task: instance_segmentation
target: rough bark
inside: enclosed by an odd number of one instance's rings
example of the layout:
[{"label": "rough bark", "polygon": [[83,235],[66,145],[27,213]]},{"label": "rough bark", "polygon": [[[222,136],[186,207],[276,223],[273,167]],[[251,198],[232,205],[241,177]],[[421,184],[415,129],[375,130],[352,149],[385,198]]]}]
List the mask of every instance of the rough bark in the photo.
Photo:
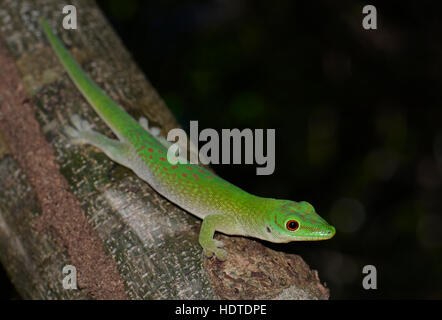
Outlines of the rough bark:
[{"label": "rough bark", "polygon": [[[115,100],[136,118],[143,114],[165,132],[178,125],[161,99],[137,67],[110,26],[92,1],[84,0],[74,1],[79,18],[77,31],[61,30],[62,8],[58,1],[3,0],[0,10],[0,259],[20,295],[29,299],[269,299],[327,299],[330,291],[321,284],[316,271],[311,270],[299,256],[272,250],[257,240],[216,235],[223,240],[229,252],[227,263],[205,258],[198,243],[199,220],[167,201],[127,169],[114,164],[102,153],[90,146],[72,146],[62,132],[71,115],[76,113],[89,120],[97,130],[112,135],[70,81],[45,39],[38,23],[38,16],[45,17],[89,75]],[[74,265],[78,272],[78,290],[65,290],[62,285],[64,265]]]}]

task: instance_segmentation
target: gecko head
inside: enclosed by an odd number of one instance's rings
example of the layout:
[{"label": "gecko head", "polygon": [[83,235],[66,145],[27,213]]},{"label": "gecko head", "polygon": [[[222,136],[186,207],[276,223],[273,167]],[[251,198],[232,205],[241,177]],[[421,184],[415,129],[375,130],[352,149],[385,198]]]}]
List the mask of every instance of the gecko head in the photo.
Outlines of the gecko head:
[{"label": "gecko head", "polygon": [[294,241],[309,241],[324,240],[332,238],[335,234],[335,228],[327,223],[325,220],[318,215],[313,207],[310,203],[304,201],[300,202],[281,200],[277,200],[275,203],[274,208],[268,216],[268,221],[265,231],[269,240],[273,242],[284,243]]}]

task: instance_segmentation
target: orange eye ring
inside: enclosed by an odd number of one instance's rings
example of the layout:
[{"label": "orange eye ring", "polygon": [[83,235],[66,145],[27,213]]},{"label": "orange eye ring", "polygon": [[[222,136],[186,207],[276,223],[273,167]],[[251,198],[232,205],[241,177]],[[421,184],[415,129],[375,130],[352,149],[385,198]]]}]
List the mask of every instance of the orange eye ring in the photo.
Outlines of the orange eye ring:
[{"label": "orange eye ring", "polygon": [[299,223],[295,220],[288,220],[286,224],[286,228],[290,231],[296,231],[299,227]]}]

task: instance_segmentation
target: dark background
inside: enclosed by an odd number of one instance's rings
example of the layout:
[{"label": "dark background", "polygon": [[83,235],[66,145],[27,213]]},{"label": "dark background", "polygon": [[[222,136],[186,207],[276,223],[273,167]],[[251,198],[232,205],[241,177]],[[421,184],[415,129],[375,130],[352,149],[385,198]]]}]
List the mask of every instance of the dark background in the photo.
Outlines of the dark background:
[{"label": "dark background", "polygon": [[[184,128],[188,128],[190,120],[199,120],[199,129],[246,128],[276,128],[276,170],[272,176],[256,176],[254,165],[214,165],[216,172],[224,178],[252,193],[263,196],[311,202],[319,214],[338,229],[334,239],[321,242],[301,242],[284,245],[265,243],[275,249],[300,254],[330,288],[332,299],[411,298],[427,299],[442,298],[442,107],[442,28],[441,9],[437,1],[391,1],[386,2],[281,0],[273,1],[240,0],[182,1],[100,0],[99,4],[133,56]],[[378,30],[362,29],[362,7],[368,4],[376,5],[378,13]],[[378,290],[362,289],[362,267],[374,264],[378,275]],[[0,275],[0,297],[17,298],[5,277]]]}]

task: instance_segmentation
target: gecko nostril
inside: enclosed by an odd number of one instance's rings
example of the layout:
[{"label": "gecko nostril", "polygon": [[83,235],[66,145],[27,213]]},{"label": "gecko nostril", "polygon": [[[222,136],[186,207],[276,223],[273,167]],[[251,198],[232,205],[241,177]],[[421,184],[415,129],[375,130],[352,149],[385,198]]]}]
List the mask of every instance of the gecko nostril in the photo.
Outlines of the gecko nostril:
[{"label": "gecko nostril", "polygon": [[266,231],[269,233],[271,233],[271,231],[270,227],[266,226]]}]

